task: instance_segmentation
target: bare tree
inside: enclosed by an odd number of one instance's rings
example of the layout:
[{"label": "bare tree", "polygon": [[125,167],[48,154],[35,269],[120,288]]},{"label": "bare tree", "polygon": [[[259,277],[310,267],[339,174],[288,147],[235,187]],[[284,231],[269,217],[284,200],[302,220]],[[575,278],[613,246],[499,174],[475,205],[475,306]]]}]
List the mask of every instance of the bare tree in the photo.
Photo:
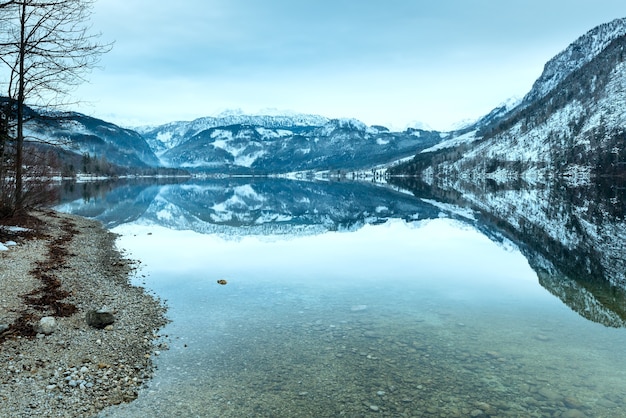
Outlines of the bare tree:
[{"label": "bare tree", "polygon": [[8,100],[6,117],[15,124],[8,129],[9,136],[13,141],[15,189],[13,199],[13,209],[20,212],[24,207],[24,123],[27,118],[27,105],[47,108],[60,106],[73,87],[85,81],[85,75],[96,66],[101,55],[110,50],[111,45],[98,42],[100,34],[91,34],[88,22],[91,16],[94,0],[15,0],[0,3],[0,61],[5,65],[6,71],[3,81],[6,88]]}]

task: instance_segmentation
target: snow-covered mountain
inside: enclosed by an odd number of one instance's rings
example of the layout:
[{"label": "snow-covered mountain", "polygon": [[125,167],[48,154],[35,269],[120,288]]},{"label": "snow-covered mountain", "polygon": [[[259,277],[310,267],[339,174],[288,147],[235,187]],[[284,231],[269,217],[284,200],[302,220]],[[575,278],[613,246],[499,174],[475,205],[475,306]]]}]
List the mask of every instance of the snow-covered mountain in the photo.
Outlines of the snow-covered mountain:
[{"label": "snow-covered mountain", "polygon": [[626,43],[626,19],[619,19],[597,27],[581,37],[545,65],[544,72],[520,104],[511,109],[499,107],[472,126],[445,137],[446,143],[426,150],[407,165],[395,169],[395,173],[423,173],[428,176],[489,176],[503,181],[521,177],[533,182],[552,176],[568,176],[577,180],[595,174],[604,175],[624,172],[626,159],[626,67],[625,53]]},{"label": "snow-covered mountain", "polygon": [[529,105],[545,96],[556,87],[571,74],[592,60],[604,50],[613,40],[626,35],[626,18],[622,18],[600,25],[586,33],[570,45],[563,51],[546,63],[543,71],[541,75],[535,82],[531,90],[524,98],[522,102],[523,105]]},{"label": "snow-covered mountain", "polygon": [[483,225],[490,225],[518,245],[537,274],[542,285],[583,316],[609,326],[626,327],[626,311],[622,303],[626,286],[625,208],[626,200],[622,178],[626,172],[626,19],[619,19],[593,29],[574,42],[547,64],[542,75],[521,102],[514,106],[500,106],[473,125],[445,135],[442,142],[425,150],[408,163],[391,169],[391,174],[418,174],[414,177],[392,178],[392,182],[410,189],[420,196],[426,191],[445,203],[471,207]]},{"label": "snow-covered mountain", "polygon": [[157,127],[128,130],[82,115],[70,113],[57,117],[42,118],[30,127],[32,132],[79,154],[89,153],[93,156],[105,156],[109,161],[126,166],[162,166],[216,172],[261,174],[313,170],[350,170],[366,168],[399,160],[417,154],[412,162],[392,168],[390,174],[408,174],[423,173],[428,176],[489,176],[502,180],[521,177],[535,182],[553,175],[571,177],[576,181],[594,174],[613,174],[626,171],[626,61],[623,56],[626,45],[626,19],[618,19],[597,27],[582,36],[546,64],[543,72],[529,93],[520,102],[503,104],[476,122],[454,132],[442,133],[419,129],[394,132],[379,126],[369,126],[352,119],[329,119],[322,116],[295,114],[246,115],[240,112],[231,112],[187,122],[174,122]]},{"label": "snow-covered mountain", "polygon": [[192,121],[181,121],[169,123],[155,127],[143,127],[135,128],[148,142],[156,153],[161,154],[183,143],[199,133],[212,128],[236,125],[244,125],[257,126],[270,129],[293,128],[315,126],[321,126],[329,122],[328,118],[322,116],[306,114],[272,115],[246,115],[239,111],[223,112],[216,116],[210,116],[196,119]]},{"label": "snow-covered mountain", "polygon": [[39,113],[29,109],[29,116],[25,125],[25,134],[29,139],[39,143],[53,145],[69,153],[81,155],[88,153],[93,157],[105,157],[108,162],[121,166],[130,167],[147,167],[160,165],[158,159],[142,136],[133,130],[125,129],[111,123],[75,112],[55,112]]},{"label": "snow-covered mountain", "polygon": [[335,170],[364,168],[410,156],[418,150],[429,147],[442,140],[439,133],[414,129],[399,133],[390,132],[386,127],[368,126],[356,119],[327,119],[322,117],[307,115],[275,116],[257,116],[235,115],[224,118],[204,118],[189,122],[178,122],[143,131],[143,136],[158,154],[163,165],[216,172],[261,173],[280,173],[309,170]]},{"label": "snow-covered mountain", "polygon": [[103,158],[117,166],[138,168],[149,167],[163,167],[225,173],[250,173],[271,174],[307,170],[317,171],[368,168],[412,155],[416,151],[433,145],[442,140],[438,132],[410,129],[400,133],[393,133],[381,126],[368,126],[355,119],[329,119],[321,116],[300,114],[278,115],[246,115],[239,113],[225,113],[215,117],[200,118],[190,122],[175,122],[157,127],[136,130],[122,128],[113,124],[75,112],[53,112],[39,113],[30,109],[31,114],[26,127],[28,136],[48,145],[53,145],[67,153],[60,155],[67,165],[76,165],[84,153],[98,159]]}]

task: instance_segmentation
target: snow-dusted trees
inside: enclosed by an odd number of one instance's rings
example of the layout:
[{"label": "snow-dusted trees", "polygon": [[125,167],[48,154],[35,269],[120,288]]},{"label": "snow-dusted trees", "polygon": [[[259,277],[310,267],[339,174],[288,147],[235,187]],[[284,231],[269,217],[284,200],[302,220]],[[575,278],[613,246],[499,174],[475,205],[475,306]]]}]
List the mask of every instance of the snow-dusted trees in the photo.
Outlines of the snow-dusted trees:
[{"label": "snow-dusted trees", "polygon": [[[24,145],[25,141],[24,122],[29,117],[27,105],[42,108],[56,107],[62,104],[71,88],[84,81],[84,76],[97,64],[99,57],[110,49],[110,45],[98,43],[99,34],[92,34],[88,24],[94,0],[15,0],[0,2],[0,60],[4,68],[0,70],[0,82],[6,96],[3,100],[1,132],[0,155],[9,166],[0,167],[5,173],[0,178],[12,179],[12,194],[2,196],[0,203],[5,205],[5,210],[19,211],[24,208],[27,189],[24,185]],[[7,188],[0,185],[3,194]]]}]

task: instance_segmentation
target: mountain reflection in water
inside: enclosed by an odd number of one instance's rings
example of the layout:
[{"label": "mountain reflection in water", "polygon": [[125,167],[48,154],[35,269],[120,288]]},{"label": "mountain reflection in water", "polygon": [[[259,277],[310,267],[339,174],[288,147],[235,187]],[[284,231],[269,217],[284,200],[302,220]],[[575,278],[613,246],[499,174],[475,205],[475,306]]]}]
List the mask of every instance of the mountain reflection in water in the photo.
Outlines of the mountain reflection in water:
[{"label": "mountain reflection in water", "polygon": [[310,235],[333,231],[356,230],[368,224],[379,224],[394,218],[410,221],[449,217],[470,225],[498,243],[512,242],[520,249],[537,275],[540,284],[583,317],[610,327],[626,327],[626,222],[624,218],[625,201],[623,189],[607,187],[568,188],[558,184],[531,188],[499,188],[491,182],[481,185],[457,182],[453,186],[427,185],[415,180],[400,179],[399,185],[411,191],[415,196],[386,187],[365,183],[343,182],[311,182],[274,179],[230,178],[162,184],[147,181],[73,184],[63,184],[59,210],[99,220],[108,228],[132,222],[148,225],[157,225],[176,230],[191,230],[205,234],[220,234],[228,236],[261,235]]},{"label": "mountain reflection in water", "polygon": [[427,184],[416,178],[395,179],[397,185],[412,191],[418,197],[423,196],[464,207],[477,213],[478,225],[485,233],[505,237],[515,242],[536,272],[541,285],[583,317],[610,327],[624,327],[626,323],[626,190],[623,180],[612,178],[599,179],[597,183],[576,185],[559,182],[533,186],[520,182],[513,184],[499,184],[492,180],[471,181],[458,179]]}]

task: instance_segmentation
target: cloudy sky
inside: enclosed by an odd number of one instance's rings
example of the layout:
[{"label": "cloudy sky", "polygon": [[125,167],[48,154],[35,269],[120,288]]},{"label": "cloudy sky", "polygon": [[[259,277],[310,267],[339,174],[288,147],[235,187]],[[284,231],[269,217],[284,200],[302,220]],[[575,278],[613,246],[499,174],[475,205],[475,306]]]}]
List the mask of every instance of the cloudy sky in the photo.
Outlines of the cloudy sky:
[{"label": "cloudy sky", "polygon": [[114,50],[102,57],[101,67],[89,75],[89,81],[72,94],[83,103],[75,110],[126,126],[164,123],[176,120],[190,120],[234,108],[253,113],[273,109],[319,114],[330,117],[354,117],[367,123],[402,128],[419,122],[442,131],[461,121],[480,117],[511,97],[522,97],[540,74],[546,61],[594,26],[626,15],[625,0],[528,0],[511,2],[499,0],[181,0],[174,2],[148,0],[97,0],[92,18],[94,30],[102,32],[102,41],[115,41]]}]

